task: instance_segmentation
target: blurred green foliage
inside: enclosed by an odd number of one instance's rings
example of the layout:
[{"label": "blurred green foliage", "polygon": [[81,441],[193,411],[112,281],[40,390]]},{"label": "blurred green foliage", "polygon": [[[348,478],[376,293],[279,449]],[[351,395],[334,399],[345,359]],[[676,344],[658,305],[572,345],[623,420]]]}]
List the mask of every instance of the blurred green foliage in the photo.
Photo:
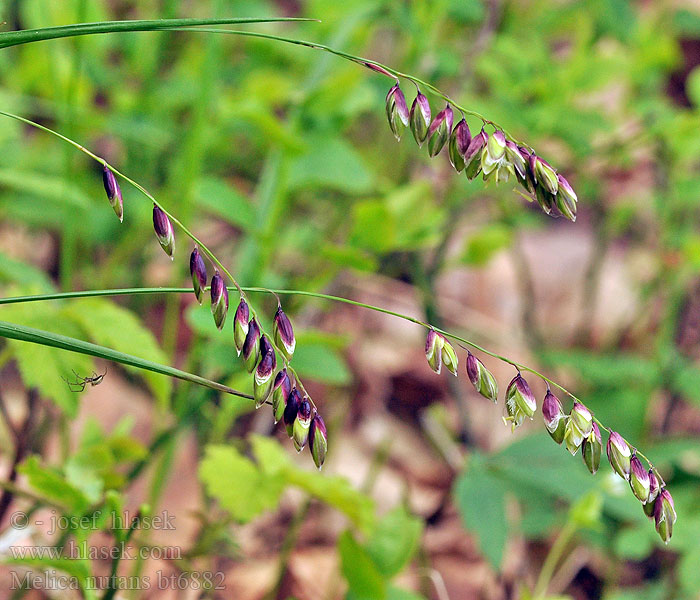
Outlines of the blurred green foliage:
[{"label": "blurred green foliage", "polygon": [[[582,2],[443,0],[409,3],[363,0],[333,3],[310,0],[300,4],[300,14],[322,22],[258,26],[262,30],[320,42],[379,60],[433,83],[538,149],[574,182],[580,198],[580,223],[589,226],[602,255],[590,262],[591,281],[577,334],[569,339],[552,324],[531,339],[533,355],[552,372],[565,376],[599,418],[644,449],[663,473],[675,498],[679,519],[669,551],[677,556],[677,568],[662,561],[659,539],[629,494],[619,497],[604,465],[596,478],[545,436],[527,437],[489,455],[473,449],[452,493],[465,525],[492,567],[501,568],[510,536],[547,541],[568,522],[576,522],[575,540],[605,555],[611,566],[602,593],[607,600],[697,597],[700,523],[700,443],[691,436],[670,439],[659,416],[668,406],[700,404],[699,340],[684,342],[700,275],[700,66],[690,70],[680,97],[671,93],[668,79],[685,64],[680,39],[699,40],[700,15],[667,1],[637,4],[628,0],[593,0]],[[104,35],[32,44],[0,51],[0,107],[47,124],[98,152],[149,189],[187,225],[206,234],[216,252],[244,284],[321,291],[348,273],[358,278],[375,273],[408,281],[430,299],[438,275],[452,268],[481,268],[516,242],[521,231],[574,230],[578,225],[550,221],[504,186],[490,189],[449,173],[446,159],[431,161],[406,138],[398,145],[384,123],[382,105],[388,80],[324,53],[267,41],[206,34],[175,32]],[[142,376],[163,415],[163,430],[148,450],[138,445],[126,425],[108,434],[89,424],[76,452],[55,468],[30,455],[20,469],[38,498],[71,514],[82,514],[96,502],[122,502],[126,487],[154,459],[157,473],[150,482],[150,497],[158,500],[181,429],[192,426],[201,445],[200,478],[227,515],[204,525],[198,544],[203,553],[231,519],[241,523],[277,506],[282,491],[293,486],[346,514],[354,527],[340,536],[337,547],[350,598],[415,598],[391,581],[415,557],[422,523],[401,507],[381,518],[368,498],[343,480],[304,471],[290,463],[275,441],[252,437],[253,459],[232,444],[250,407],[230,398],[213,404],[210,390],[175,388],[161,376]],[[152,241],[149,206],[133,189],[124,188],[125,221],[119,226],[104,199],[98,168],[75,150],[7,119],[0,128],[0,219],[7,231],[18,230],[37,255],[3,245],[0,254],[2,293],[187,284],[186,260],[169,263]],[[232,339],[218,335],[206,307],[180,305],[180,300],[133,296],[126,307],[104,299],[1,307],[1,319],[50,328],[161,362],[181,361],[187,369],[246,391],[251,382],[235,360]],[[276,16],[288,4],[262,0],[227,2],[24,0],[2,4],[2,21],[24,28],[103,19],[191,16]],[[608,249],[621,248],[625,257],[644,256],[647,272],[633,281],[639,292],[639,314],[630,315],[629,326],[598,341],[589,329],[597,295],[596,277]],[[22,379],[72,418],[80,398],[56,383],[64,372],[91,373],[91,359],[10,341],[4,360],[15,359]],[[313,379],[337,399],[336,417],[343,418],[353,377],[343,355],[351,339],[308,329],[300,333],[295,363],[304,379]],[[626,561],[654,563],[659,571],[633,591],[618,589]],[[439,253],[464,223],[470,228],[453,263]],[[57,567],[87,578],[89,566],[77,561]],[[582,519],[581,497],[603,504]],[[260,296],[263,314],[272,315],[273,300]],[[284,308],[294,316],[303,302],[292,298]],[[428,301],[423,308],[431,321],[440,316]],[[185,347],[181,336],[184,322],[193,335]],[[179,238],[179,257],[187,254],[185,240]],[[519,519],[507,508],[516,501]]]}]

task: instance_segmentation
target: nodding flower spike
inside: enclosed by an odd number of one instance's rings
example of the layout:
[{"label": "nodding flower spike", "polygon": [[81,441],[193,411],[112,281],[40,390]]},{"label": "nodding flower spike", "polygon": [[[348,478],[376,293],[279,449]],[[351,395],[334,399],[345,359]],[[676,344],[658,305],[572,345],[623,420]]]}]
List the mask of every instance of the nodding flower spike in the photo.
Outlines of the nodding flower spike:
[{"label": "nodding flower spike", "polygon": [[242,354],[245,367],[249,373],[252,373],[256,366],[260,355],[260,338],[261,334],[259,326],[255,318],[253,318],[249,323],[248,333],[247,334],[242,349]]},{"label": "nodding flower spike", "polygon": [[410,127],[416,142],[420,148],[426,139],[431,120],[431,111],[428,99],[419,90],[412,104],[409,115]]},{"label": "nodding flower spike", "polygon": [[397,82],[388,92],[386,98],[386,112],[391,130],[397,140],[400,140],[404,127],[408,126],[409,122],[409,114],[405,98]]},{"label": "nodding flower spike", "polygon": [[611,431],[607,444],[606,450],[609,461],[613,469],[618,475],[626,480],[629,480],[631,463],[631,450],[629,446],[619,433]]},{"label": "nodding flower spike", "polygon": [[481,361],[469,351],[466,364],[467,375],[474,386],[477,392],[486,398],[496,403],[498,398],[498,385],[496,380],[492,374],[488,371]]},{"label": "nodding flower spike", "polygon": [[211,302],[211,309],[217,328],[221,330],[225,322],[229,304],[228,291],[221,276],[217,270],[212,278],[210,286]]},{"label": "nodding flower spike", "polygon": [[283,415],[283,418],[288,436],[293,438],[293,427],[302,399],[296,387],[291,390],[291,391],[287,399],[287,401]]},{"label": "nodding flower spike", "polygon": [[159,243],[168,256],[173,260],[174,249],[175,247],[174,231],[171,223],[164,211],[154,204],[153,209],[153,220],[154,230]]},{"label": "nodding flower spike", "polygon": [[457,172],[461,172],[465,167],[465,162],[464,157],[471,140],[471,134],[466,120],[463,118],[453,129],[449,141],[448,152],[450,162]]},{"label": "nodding flower spike", "polygon": [[465,161],[465,174],[470,181],[474,179],[481,172],[482,166],[482,161],[481,161],[483,150],[486,145],[489,136],[482,129],[479,134],[473,137],[465,153],[464,159]]},{"label": "nodding flower spike", "polygon": [[453,347],[447,339],[443,336],[440,336],[443,338],[442,343],[441,359],[443,364],[454,376],[458,376],[458,357]]},{"label": "nodding flower spike", "polygon": [[654,517],[656,529],[664,543],[668,543],[672,535],[673,526],[676,521],[677,517],[672,496],[666,489],[662,489],[654,502]]},{"label": "nodding flower spike", "polygon": [[630,473],[629,482],[633,493],[642,503],[646,503],[648,501],[650,492],[650,484],[649,473],[643,466],[635,452],[630,459]]},{"label": "nodding flower spike", "polygon": [[280,349],[285,356],[287,360],[291,360],[295,349],[296,342],[291,322],[279,305],[273,321],[273,337],[275,341],[275,345]]},{"label": "nodding flower spike", "polygon": [[567,417],[564,412],[560,401],[549,389],[544,398],[542,405],[542,412],[546,429],[554,441],[560,445],[563,441],[566,427]]},{"label": "nodding flower spike", "polygon": [[429,127],[427,136],[428,142],[428,152],[431,157],[436,156],[442,149],[447,141],[452,129],[453,119],[453,112],[449,104],[443,110],[438,113],[432,122]]},{"label": "nodding flower spike", "polygon": [[261,358],[254,373],[254,396],[256,408],[261,407],[268,399],[272,390],[272,383],[273,385],[272,375],[276,367],[276,355],[266,335],[262,335],[260,342],[260,350]]},{"label": "nodding flower spike", "polygon": [[325,423],[320,415],[316,414],[313,418],[310,425],[308,443],[309,441],[309,448],[316,466],[320,470],[325,460],[327,449],[327,433]]},{"label": "nodding flower spike", "polygon": [[273,385],[272,397],[274,422],[277,423],[282,419],[287,402],[287,400],[292,388],[292,382],[286,368],[282,368],[276,375]]},{"label": "nodding flower spike", "polygon": [[563,176],[557,174],[558,190],[555,198],[556,206],[562,215],[573,222],[576,222],[577,206],[577,196],[570,184]]},{"label": "nodding flower spike", "polygon": [[121,190],[113,172],[105,164],[103,167],[103,183],[109,202],[120,221],[123,222],[123,202]]},{"label": "nodding flower spike", "polygon": [[579,448],[592,431],[593,417],[589,410],[582,404],[574,401],[574,405],[569,416],[566,426],[564,437],[567,449],[574,456]]},{"label": "nodding flower spike", "polygon": [[595,474],[599,468],[602,451],[602,440],[598,424],[593,422],[591,432],[588,437],[584,439],[582,447],[582,454],[584,462],[591,473],[591,474]]},{"label": "nodding flower spike", "polygon": [[250,314],[249,307],[245,299],[241,298],[234,316],[234,341],[239,357],[249,330],[249,322]]},{"label": "nodding flower spike", "polygon": [[425,349],[426,358],[431,369],[438,374],[441,372],[442,362],[442,351],[445,338],[432,329],[430,329],[427,335]]},{"label": "nodding flower spike", "polygon": [[195,247],[190,256],[190,272],[193,284],[194,293],[200,305],[202,304],[203,300],[204,290],[207,280],[207,275],[206,266],[203,258],[196,247]]},{"label": "nodding flower spike", "polygon": [[655,500],[659,494],[660,490],[660,482],[653,469],[651,467],[648,472],[649,478],[649,495],[646,502],[643,505],[644,512],[650,518],[654,516],[654,508]]},{"label": "nodding flower spike", "polygon": [[312,410],[310,402],[307,396],[304,396],[299,405],[296,417],[292,427],[292,435],[295,447],[297,452],[301,452],[308,440],[312,414]]}]

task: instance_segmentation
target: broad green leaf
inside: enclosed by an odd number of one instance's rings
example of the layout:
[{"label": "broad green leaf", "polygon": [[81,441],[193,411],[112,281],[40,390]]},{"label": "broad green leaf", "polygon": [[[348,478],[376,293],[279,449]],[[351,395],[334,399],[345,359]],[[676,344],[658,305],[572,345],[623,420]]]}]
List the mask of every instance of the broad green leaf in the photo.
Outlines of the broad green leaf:
[{"label": "broad green leaf", "polygon": [[12,258],[3,252],[0,252],[0,280],[12,283],[26,285],[40,291],[48,293],[55,289],[50,279],[44,271],[32,265]]},{"label": "broad green leaf", "polygon": [[356,600],[384,600],[387,596],[387,584],[366,551],[359,545],[350,532],[346,531],[339,536],[338,546],[341,562],[341,570],[349,585],[348,599]]},{"label": "broad green leaf", "polygon": [[351,244],[359,248],[381,253],[390,251],[396,247],[397,231],[398,226],[394,216],[384,202],[376,200],[368,200],[355,203],[352,210],[352,216],[353,228],[349,240]]},{"label": "broad green leaf", "polygon": [[419,546],[422,530],[422,520],[407,513],[403,507],[397,507],[382,518],[374,528],[365,548],[379,570],[385,577],[390,578],[400,573],[413,558]]},{"label": "broad green leaf", "polygon": [[455,500],[465,527],[476,535],[479,547],[493,568],[498,571],[502,562],[507,536],[507,521],[505,501],[506,487],[501,479],[491,473],[485,460],[480,454],[474,454],[467,467],[457,479],[454,489]]},{"label": "broad green leaf", "polygon": [[[132,312],[109,301],[99,298],[86,298],[72,301],[60,312],[76,322],[87,332],[90,339],[99,344],[111,347],[118,351],[137,355],[154,362],[165,363],[167,359],[151,331],[146,328]],[[172,388],[172,380],[161,375],[141,370],[134,371],[144,377],[161,407],[167,406]]]},{"label": "broad green leaf", "polygon": [[349,384],[352,378],[344,359],[336,350],[327,345],[311,343],[307,344],[298,344],[294,354],[292,364],[302,377],[306,379],[312,379],[319,382],[340,386]]},{"label": "broad green leaf", "polygon": [[93,201],[83,190],[72,183],[62,178],[41,173],[21,171],[10,169],[0,169],[0,184],[20,192],[26,193],[39,198],[43,202],[48,200],[67,205],[74,209],[87,209]]},{"label": "broad green leaf", "polygon": [[373,176],[366,166],[362,157],[354,148],[341,138],[331,137],[327,131],[323,134],[310,134],[307,138],[307,151],[293,159],[289,168],[289,188],[295,190],[314,188],[327,188],[353,195],[365,194],[371,191],[373,187]]},{"label": "broad green leaf", "polygon": [[387,600],[426,600],[425,597],[418,593],[391,585],[388,585],[387,590]]},{"label": "broad green leaf", "polygon": [[254,212],[250,201],[237,190],[222,179],[211,177],[204,177],[196,183],[194,191],[195,199],[199,207],[246,231],[250,231],[254,225]]},{"label": "broad green leaf", "polygon": [[216,498],[219,502],[232,516],[237,522],[246,523],[266,510],[275,509],[286,482],[284,477],[271,477],[264,473],[251,461],[239,453],[235,448],[228,446],[208,446],[204,458],[199,465],[199,475],[205,486],[208,494]]},{"label": "broad green leaf", "polygon": [[90,503],[89,499],[76,487],[70,483],[61,475],[52,469],[40,465],[38,456],[30,456],[19,466],[18,471],[27,477],[29,485],[41,496],[52,502],[65,507],[76,513],[86,510]]},{"label": "broad green leaf", "polygon": [[468,264],[478,266],[483,266],[499,251],[510,246],[512,239],[512,232],[510,228],[500,224],[492,224],[478,231],[467,239],[462,257],[462,261]]}]

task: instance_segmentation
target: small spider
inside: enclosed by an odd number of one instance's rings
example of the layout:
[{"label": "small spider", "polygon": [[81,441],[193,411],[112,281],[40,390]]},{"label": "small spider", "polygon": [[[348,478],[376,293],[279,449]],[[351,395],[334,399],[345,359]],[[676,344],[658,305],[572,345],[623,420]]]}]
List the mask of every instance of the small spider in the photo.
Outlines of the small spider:
[{"label": "small spider", "polygon": [[99,375],[93,371],[92,375],[88,377],[81,377],[74,370],[72,371],[76,378],[74,383],[63,377],[62,378],[68,385],[70,390],[74,392],[83,392],[87,384],[95,386],[101,383],[106,373],[100,374]]}]

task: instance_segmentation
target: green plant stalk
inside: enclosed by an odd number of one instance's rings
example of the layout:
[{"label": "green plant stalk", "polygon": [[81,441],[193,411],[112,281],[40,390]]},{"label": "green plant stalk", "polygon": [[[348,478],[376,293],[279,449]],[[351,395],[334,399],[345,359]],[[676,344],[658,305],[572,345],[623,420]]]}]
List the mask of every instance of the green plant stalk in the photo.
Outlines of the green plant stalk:
[{"label": "green plant stalk", "polygon": [[176,378],[203,386],[232,395],[251,400],[252,396],[241,392],[219,383],[175,368],[150,361],[105,347],[81,340],[21,325],[0,321],[0,337],[39,344],[69,351],[93,356]]},{"label": "green plant stalk", "polygon": [[[579,398],[563,386],[535,369],[494,352],[487,349],[477,343],[413,317],[377,306],[337,296],[301,290],[272,289],[257,287],[241,287],[243,291],[250,293],[271,293],[281,295],[298,295],[348,304],[388,315],[408,321],[428,329],[433,329],[449,338],[466,345],[493,358],[509,364],[519,371],[526,371],[540,378],[544,381],[560,390],[574,401],[582,402]],[[27,302],[101,296],[112,296],[146,294],[192,293],[192,288],[124,288],[120,289],[92,290],[0,298],[0,305]],[[637,455],[646,461],[655,472],[663,484],[663,480],[651,461],[640,451],[636,450]],[[604,425],[601,421],[594,417],[594,421],[606,432],[611,433],[611,429]],[[0,336],[3,336],[1,324],[0,320]],[[242,396],[250,398],[247,394]],[[205,291],[210,288],[204,287]]]},{"label": "green plant stalk", "polygon": [[575,533],[577,528],[575,523],[570,520],[565,524],[550,550],[540,571],[533,593],[533,600],[541,599],[546,597],[547,588],[554,574],[555,569],[561,558],[569,542]]}]

